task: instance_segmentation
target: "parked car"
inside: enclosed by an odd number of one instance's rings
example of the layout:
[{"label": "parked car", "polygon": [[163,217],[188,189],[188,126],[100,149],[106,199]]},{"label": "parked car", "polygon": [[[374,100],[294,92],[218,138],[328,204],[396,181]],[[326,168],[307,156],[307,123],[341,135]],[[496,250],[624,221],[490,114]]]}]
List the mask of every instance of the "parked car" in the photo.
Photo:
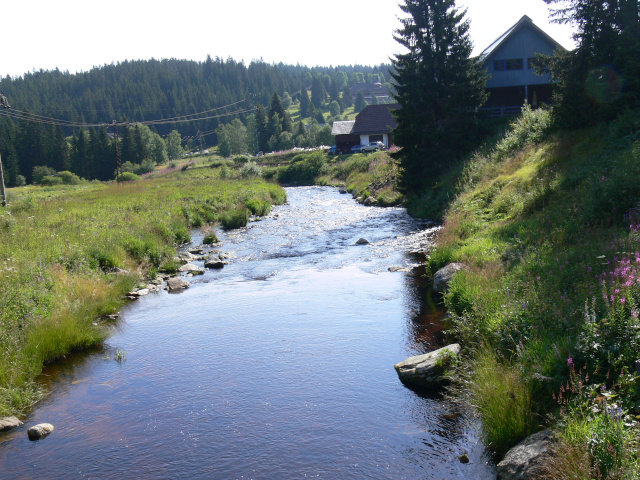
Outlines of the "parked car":
[{"label": "parked car", "polygon": [[362,150],[363,145],[356,145],[352,147],[351,148],[351,152],[354,153],[360,153]]},{"label": "parked car", "polygon": [[372,152],[384,149],[384,143],[380,141],[376,142],[370,142],[368,145],[362,146],[361,151],[364,152]]},{"label": "parked car", "polygon": [[336,146],[331,146],[328,151],[328,154],[331,155],[335,155],[339,153]]}]

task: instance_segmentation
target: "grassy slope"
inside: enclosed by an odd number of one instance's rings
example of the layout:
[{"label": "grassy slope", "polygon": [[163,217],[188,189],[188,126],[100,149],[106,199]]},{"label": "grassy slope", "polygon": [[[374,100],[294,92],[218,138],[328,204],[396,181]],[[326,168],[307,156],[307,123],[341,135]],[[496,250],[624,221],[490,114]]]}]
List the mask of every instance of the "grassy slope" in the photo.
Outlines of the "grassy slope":
[{"label": "grassy slope", "polygon": [[[637,456],[628,440],[630,434],[620,421],[602,421],[603,388],[612,393],[608,403],[632,415],[640,413],[640,398],[632,373],[640,353],[640,277],[636,270],[640,264],[640,238],[638,234],[640,190],[639,114],[630,112],[615,123],[595,129],[551,136],[544,134],[548,119],[544,112],[527,112],[493,148],[487,148],[457,170],[459,174],[457,185],[452,180],[442,189],[457,192],[444,217],[444,225],[429,264],[431,272],[451,261],[464,262],[470,269],[457,276],[446,298],[455,335],[476,354],[471,397],[481,412],[487,440],[499,454],[533,431],[550,422],[549,415],[564,422],[563,448],[576,449],[581,460],[571,467],[557,465],[553,468],[591,468],[591,475],[611,476],[616,468],[637,472]],[[594,438],[611,438],[617,449],[599,453],[589,446]],[[557,470],[548,478],[562,478]]]},{"label": "grassy slope", "polygon": [[[40,372],[43,365],[75,349],[99,343],[109,332],[104,326],[94,324],[97,317],[117,310],[123,303],[122,296],[144,276],[153,272],[175,253],[175,244],[188,240],[188,228],[222,220],[227,213],[264,203],[282,203],[285,199],[284,191],[278,186],[258,180],[219,179],[218,169],[204,167],[175,172],[152,179],[126,184],[91,183],[73,187],[27,187],[10,191],[10,205],[0,213],[0,230],[3,238],[0,248],[0,415],[15,413],[36,400],[39,394],[33,380]],[[114,266],[130,270],[130,275],[116,275],[103,273]]]}]

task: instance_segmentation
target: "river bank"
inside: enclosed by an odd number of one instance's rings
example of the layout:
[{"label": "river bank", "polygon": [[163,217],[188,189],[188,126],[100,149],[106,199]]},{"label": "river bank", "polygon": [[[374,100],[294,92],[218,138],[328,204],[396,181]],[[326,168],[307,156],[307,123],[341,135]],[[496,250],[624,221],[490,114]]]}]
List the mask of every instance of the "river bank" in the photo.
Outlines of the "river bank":
[{"label": "river bank", "polygon": [[503,137],[454,168],[449,177],[439,182],[440,187],[421,200],[435,209],[448,196],[443,226],[426,266],[431,273],[452,262],[464,264],[444,298],[452,324],[451,334],[472,354],[469,363],[459,372],[468,387],[460,392],[481,414],[485,442],[501,458],[511,447],[532,433],[550,427],[555,433],[554,455],[538,472],[541,478],[636,478],[640,464],[635,446],[640,400],[636,367],[640,352],[638,313],[640,298],[637,279],[639,186],[637,123],[625,119],[590,130],[567,133],[550,131],[547,111],[525,111]]},{"label": "river bank", "polygon": [[154,278],[159,270],[175,268],[171,260],[175,253],[175,246],[189,240],[189,228],[236,217],[248,219],[249,209],[285,202],[284,189],[260,180],[242,179],[224,180],[211,168],[193,169],[168,176],[126,184],[86,183],[78,186],[30,187],[11,190],[9,207],[1,211],[0,224],[4,237],[0,250],[0,297],[3,307],[0,311],[0,336],[3,352],[0,362],[0,415],[17,414],[38,400],[41,394],[34,381],[43,366],[76,350],[100,343],[109,335],[109,327],[95,319],[117,312],[125,301],[125,296],[145,275]]},{"label": "river bank", "polygon": [[[222,250],[234,256],[226,267],[193,277],[191,287],[176,295],[162,290],[140,298],[124,310],[117,330],[104,344],[104,349],[64,361],[47,371],[53,392],[33,413],[28,423],[48,422],[56,426],[55,431],[38,445],[29,442],[24,431],[0,447],[0,459],[7,472],[28,477],[42,465],[92,476],[125,476],[134,470],[139,478],[297,478],[314,475],[326,478],[414,479],[439,477],[492,479],[496,476],[478,436],[477,421],[464,415],[452,415],[455,405],[407,389],[399,381],[392,365],[409,355],[427,352],[438,342],[437,314],[425,300],[419,263],[433,233],[429,223],[410,218],[402,208],[365,208],[331,187],[287,188],[288,202],[246,228],[221,232]],[[126,361],[118,363],[112,359],[117,349],[126,353]],[[471,462],[463,465],[457,458],[466,452]],[[193,247],[202,243],[201,237],[193,235]],[[364,236],[370,244],[355,245]]]}]

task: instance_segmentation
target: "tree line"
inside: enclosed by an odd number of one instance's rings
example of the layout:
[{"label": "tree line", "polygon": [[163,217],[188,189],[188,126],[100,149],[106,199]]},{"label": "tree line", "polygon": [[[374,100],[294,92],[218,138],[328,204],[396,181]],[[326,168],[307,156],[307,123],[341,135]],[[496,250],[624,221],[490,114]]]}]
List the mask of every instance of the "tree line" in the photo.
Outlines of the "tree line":
[{"label": "tree line", "polygon": [[[341,113],[349,104],[349,88],[353,83],[390,81],[388,65],[374,66],[308,67],[297,65],[271,64],[255,61],[247,65],[233,60],[207,57],[205,62],[172,59],[130,61],[99,67],[75,75],[57,70],[29,72],[19,77],[0,79],[0,90],[14,109],[70,122],[93,124],[110,124],[114,119],[120,122],[146,122],[211,110],[241,101],[247,109],[257,107],[256,113],[173,124],[121,128],[122,144],[122,160],[139,166],[144,159],[159,163],[175,157],[175,135],[193,137],[200,132],[214,132],[206,138],[209,144],[228,141],[224,133],[231,126],[241,124],[253,137],[244,140],[245,148],[243,152],[266,151],[292,145],[317,143],[322,129],[312,124],[310,129],[292,124],[285,114],[290,102],[301,102],[305,107],[302,118],[315,118],[318,123],[324,123],[321,108],[335,101]],[[57,171],[68,170],[84,178],[104,180],[113,178],[115,170],[113,131],[101,126],[82,129],[17,120],[0,116],[0,148],[7,184],[12,186],[31,181],[34,166],[46,166]],[[282,107],[273,103],[275,94]],[[213,114],[231,111],[223,108]],[[192,140],[188,148],[195,147]]]}]

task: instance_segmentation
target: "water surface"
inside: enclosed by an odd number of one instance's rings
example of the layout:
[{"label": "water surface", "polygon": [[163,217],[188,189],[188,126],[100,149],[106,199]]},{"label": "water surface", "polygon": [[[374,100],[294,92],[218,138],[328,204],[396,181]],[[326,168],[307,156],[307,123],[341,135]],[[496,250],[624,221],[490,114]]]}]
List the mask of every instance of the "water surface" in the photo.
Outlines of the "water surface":
[{"label": "water surface", "polygon": [[[407,216],[404,210],[363,207],[329,187],[288,188],[288,204],[275,208],[270,216],[241,230],[219,235],[232,258],[228,267],[189,279],[193,285],[181,294],[154,293],[124,308],[117,330],[102,349],[75,356],[47,372],[51,393],[25,421],[25,427],[0,438],[0,478],[106,478],[287,479],[310,478],[339,479],[473,479],[496,478],[479,439],[476,423],[463,415],[454,420],[443,417],[454,408],[440,399],[424,397],[400,384],[392,364],[435,348],[440,338],[438,318],[427,306],[419,268],[406,272],[388,272],[389,266],[415,267],[418,250],[427,247],[434,229]],[[43,441],[29,442],[25,428],[40,422],[54,423],[56,430]],[[119,363],[112,358],[116,349],[126,353],[126,361]],[[472,461],[462,465],[456,457],[466,452]],[[354,246],[361,236],[371,244]]]}]

